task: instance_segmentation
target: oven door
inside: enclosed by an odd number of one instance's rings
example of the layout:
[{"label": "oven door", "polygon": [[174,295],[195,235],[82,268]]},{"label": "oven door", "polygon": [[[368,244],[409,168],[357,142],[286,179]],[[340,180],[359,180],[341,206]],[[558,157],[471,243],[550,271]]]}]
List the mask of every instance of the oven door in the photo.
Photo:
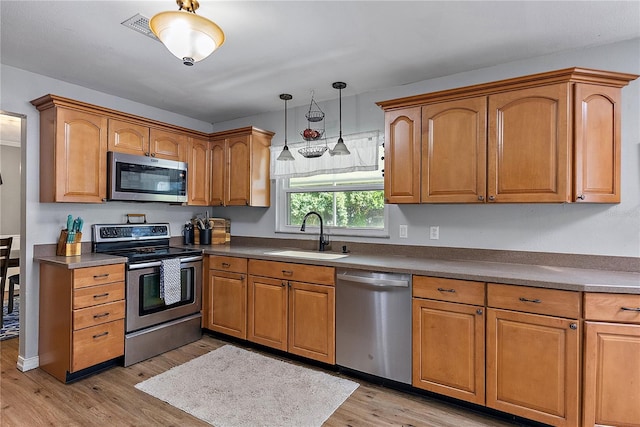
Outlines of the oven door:
[{"label": "oven door", "polygon": [[185,258],[181,260],[181,300],[174,304],[166,305],[160,295],[160,261],[132,264],[128,266],[126,282],[126,332],[128,333],[184,317],[201,311],[202,280],[202,256]]}]

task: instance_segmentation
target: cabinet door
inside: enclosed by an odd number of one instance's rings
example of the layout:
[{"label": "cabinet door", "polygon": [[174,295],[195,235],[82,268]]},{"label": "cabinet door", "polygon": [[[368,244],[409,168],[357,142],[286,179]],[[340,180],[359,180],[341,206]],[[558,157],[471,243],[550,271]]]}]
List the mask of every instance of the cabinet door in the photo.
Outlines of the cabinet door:
[{"label": "cabinet door", "polygon": [[[107,119],[99,115],[60,108],[58,113],[56,131],[55,162],[57,166],[55,170],[55,202],[72,202],[101,203],[106,196],[106,162],[107,140]],[[49,176],[41,173],[41,180],[50,180]]]},{"label": "cabinet door", "polygon": [[517,90],[489,96],[489,110],[488,171],[487,190],[489,202],[562,202],[569,201],[571,152],[570,148],[569,95],[568,84],[558,84],[536,88]]},{"label": "cabinet door", "polygon": [[150,128],[150,156],[165,159],[179,161],[185,161],[185,155],[187,144],[187,136],[179,133],[158,129]]},{"label": "cabinet door", "polygon": [[289,319],[288,352],[330,364],[335,364],[335,289],[330,286],[325,286],[295,282],[289,282]]},{"label": "cabinet door", "polygon": [[412,385],[416,387],[478,404],[484,405],[485,401],[485,331],[483,311],[482,307],[420,299],[413,299],[413,375]]},{"label": "cabinet door", "polygon": [[108,150],[111,151],[137,155],[149,155],[149,128],[145,126],[123,121],[113,119],[109,119],[108,124]]},{"label": "cabinet door", "polygon": [[583,413],[583,425],[588,426],[600,425],[615,426],[640,426],[640,325],[630,325],[592,322],[585,322],[585,349],[584,353],[585,361]]},{"label": "cabinet door", "polygon": [[619,88],[608,87],[584,84],[575,84],[575,157],[574,188],[573,201],[581,202],[620,203],[620,186],[621,172],[620,168],[621,152],[621,144],[620,133],[621,129],[620,92]]},{"label": "cabinet door", "polygon": [[552,425],[570,427],[578,425],[579,412],[580,327],[576,320],[493,309],[487,309],[486,380],[486,405],[495,409]]},{"label": "cabinet door", "polygon": [[242,135],[229,138],[227,141],[226,186],[226,206],[242,206],[249,205],[250,199],[250,135]]},{"label": "cabinet door", "polygon": [[212,330],[242,339],[247,339],[246,329],[247,315],[247,280],[244,274],[231,273],[213,270],[211,269],[209,279],[209,288],[207,305],[208,307],[208,323],[207,327]]},{"label": "cabinet door", "polygon": [[209,206],[210,186],[210,152],[207,140],[191,138],[188,145],[188,205]]},{"label": "cabinet door", "polygon": [[487,98],[482,97],[446,102],[422,107],[422,166],[421,203],[484,203],[486,188],[486,144]]},{"label": "cabinet door", "polygon": [[223,206],[225,199],[226,171],[225,150],[225,139],[220,140],[215,140],[211,141],[210,149],[211,155],[211,171],[210,194],[210,204],[213,206]]},{"label": "cabinet door", "polygon": [[421,128],[420,124],[421,116],[421,111],[420,107],[403,109],[385,112],[385,166],[384,183],[385,203],[399,204],[404,203],[420,203],[420,174]]},{"label": "cabinet door", "polygon": [[286,282],[281,280],[256,276],[249,276],[248,305],[248,324],[247,339],[253,342],[285,351],[287,350],[287,291]]}]

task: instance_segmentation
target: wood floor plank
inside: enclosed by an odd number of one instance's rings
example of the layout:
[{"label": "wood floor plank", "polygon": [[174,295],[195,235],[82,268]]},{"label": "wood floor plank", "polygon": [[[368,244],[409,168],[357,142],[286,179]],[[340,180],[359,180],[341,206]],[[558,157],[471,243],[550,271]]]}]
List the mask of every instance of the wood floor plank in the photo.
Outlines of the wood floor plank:
[{"label": "wood floor plank", "polygon": [[[183,426],[204,427],[210,425],[135,388],[136,384],[227,344],[227,342],[205,335],[201,340],[128,367],[116,367],[71,384],[64,384],[38,368],[24,373],[16,368],[18,348],[18,338],[0,342],[0,425],[5,427],[60,426]],[[513,424],[430,398],[401,392],[372,384],[356,379],[360,386],[325,423],[325,427],[362,426],[490,427],[507,427]],[[355,380],[335,372],[328,373]]]}]

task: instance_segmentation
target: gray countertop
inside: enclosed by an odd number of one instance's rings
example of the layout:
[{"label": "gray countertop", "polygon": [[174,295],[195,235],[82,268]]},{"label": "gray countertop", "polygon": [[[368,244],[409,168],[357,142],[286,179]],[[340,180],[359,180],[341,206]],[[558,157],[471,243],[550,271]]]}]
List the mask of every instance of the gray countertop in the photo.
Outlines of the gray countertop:
[{"label": "gray countertop", "polygon": [[[364,269],[377,271],[405,273],[456,279],[539,287],[576,291],[617,293],[640,294],[640,273],[567,267],[449,259],[431,259],[388,254],[369,254],[349,253],[347,257],[333,260],[300,258],[273,254],[274,251],[287,249],[298,250],[297,248],[270,247],[227,244],[229,245],[193,246],[188,247],[203,249],[205,254],[219,255],[307,264],[330,266],[338,268]],[[126,262],[127,258],[95,253],[85,253],[74,257],[52,256],[35,257],[35,261],[60,265],[72,269],[122,263]]]},{"label": "gray countertop", "polygon": [[224,245],[201,246],[205,254],[220,255],[290,262],[295,263],[331,266],[338,268],[350,268],[389,272],[406,273],[457,279],[578,291],[640,294],[640,273],[551,266],[462,260],[425,259],[389,254],[382,255],[349,253],[348,257],[332,260],[309,259],[269,254],[276,250],[282,250],[288,248],[271,248],[230,244]]}]

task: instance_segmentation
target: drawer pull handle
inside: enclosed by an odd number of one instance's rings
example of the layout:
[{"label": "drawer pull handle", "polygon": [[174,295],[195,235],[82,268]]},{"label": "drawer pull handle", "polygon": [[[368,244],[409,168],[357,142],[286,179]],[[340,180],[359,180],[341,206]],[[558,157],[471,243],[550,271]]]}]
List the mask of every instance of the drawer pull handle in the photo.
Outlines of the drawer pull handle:
[{"label": "drawer pull handle", "polygon": [[543,302],[539,299],[529,299],[522,297],[520,297],[519,300],[523,302],[539,303]]},{"label": "drawer pull handle", "polygon": [[105,273],[105,274],[98,275],[94,275],[93,278],[96,279],[101,279],[108,278],[110,274],[109,273]]},{"label": "drawer pull handle", "polygon": [[443,292],[454,293],[456,292],[455,289],[447,289],[439,287],[440,288],[437,288],[438,291]]},{"label": "drawer pull handle", "polygon": [[293,271],[289,270],[282,270],[282,274],[286,276],[291,276],[293,275]]},{"label": "drawer pull handle", "polygon": [[109,296],[109,294],[107,291],[106,293],[98,294],[94,295],[93,298],[95,299],[104,298]]},{"label": "drawer pull handle", "polygon": [[108,317],[110,314],[108,311],[107,313],[97,314],[92,317],[95,319],[99,319],[104,317]]},{"label": "drawer pull handle", "polygon": [[110,332],[106,331],[104,332],[103,332],[99,334],[93,335],[93,339],[96,339],[101,337],[104,336],[108,335],[109,333]]},{"label": "drawer pull handle", "polygon": [[223,262],[222,265],[223,268],[229,268],[231,265],[229,263],[225,262]]},{"label": "drawer pull handle", "polygon": [[621,310],[625,311],[629,311],[640,312],[640,307],[635,308],[631,307],[623,307],[625,306],[621,307]]}]

